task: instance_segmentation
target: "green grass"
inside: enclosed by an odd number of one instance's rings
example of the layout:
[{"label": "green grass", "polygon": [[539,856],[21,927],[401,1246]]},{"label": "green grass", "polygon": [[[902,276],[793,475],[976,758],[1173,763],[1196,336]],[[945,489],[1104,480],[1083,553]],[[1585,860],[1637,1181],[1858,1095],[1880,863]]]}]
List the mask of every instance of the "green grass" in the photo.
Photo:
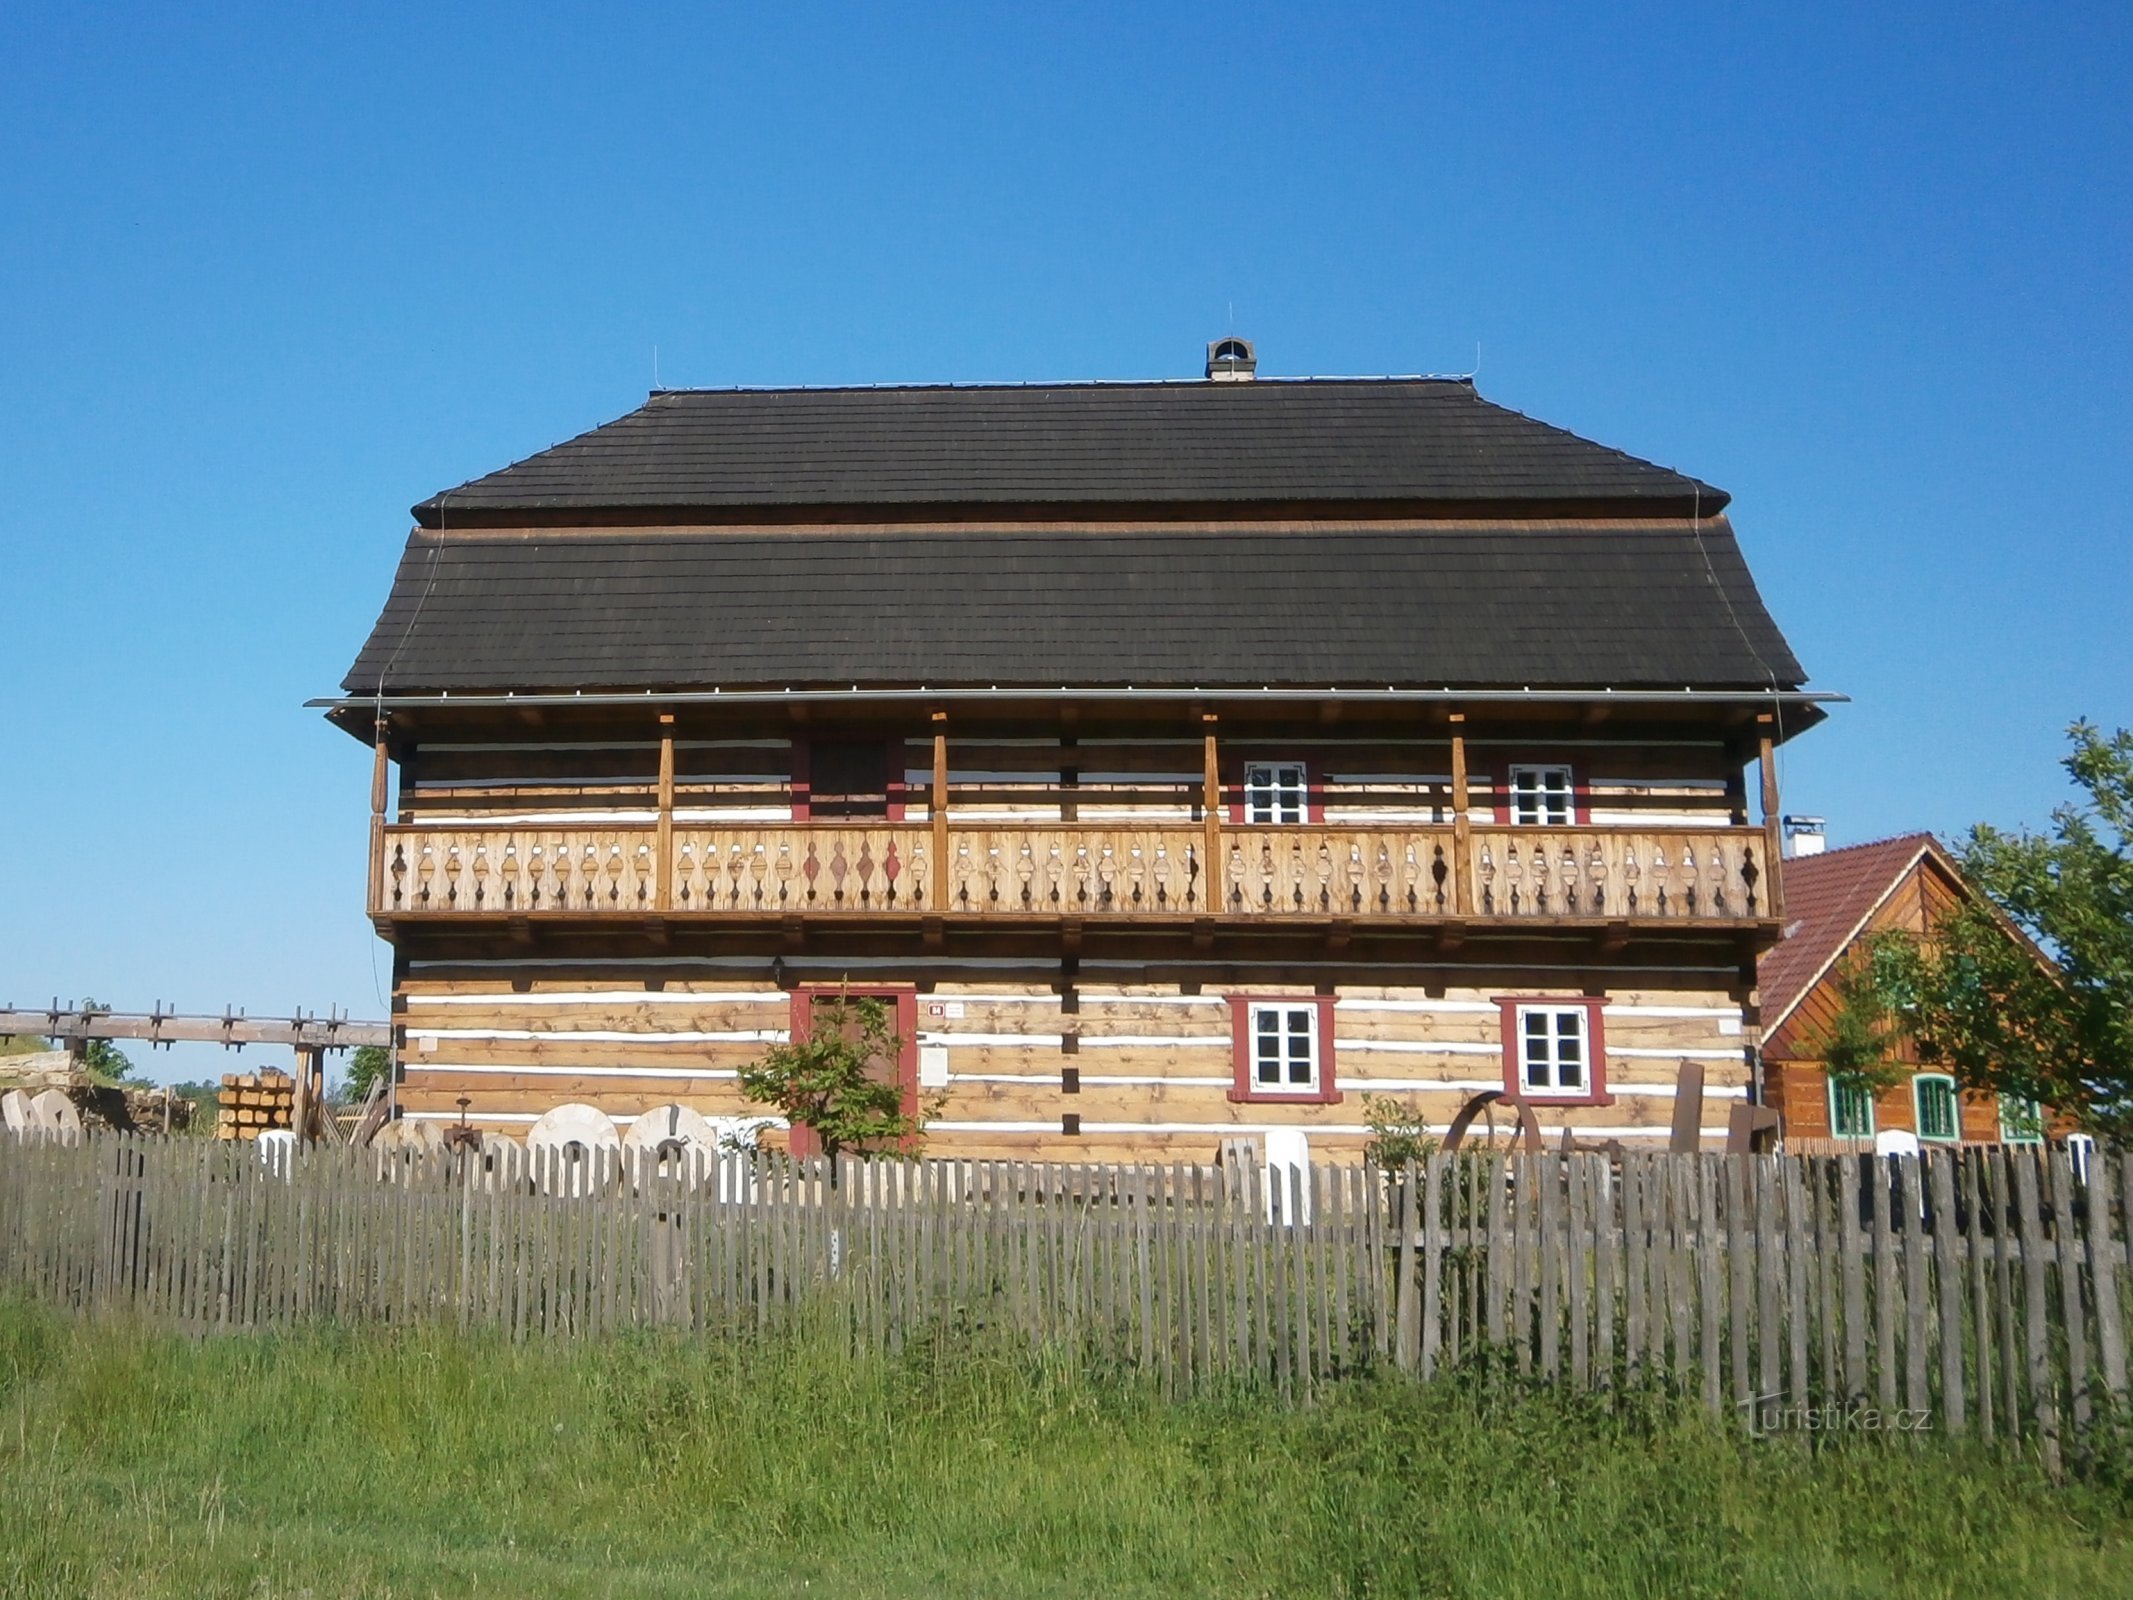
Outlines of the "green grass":
[{"label": "green grass", "polygon": [[438,1333],[326,1332],[196,1342],[0,1306],[0,1595],[249,1596],[951,1596],[1630,1595],[2122,1595],[2133,1593],[2133,1505],[2104,1482],[2054,1489],[2004,1453],[1869,1438],[1812,1454],[1795,1439],[1755,1444],[1656,1400],[1619,1417],[1543,1395],[1359,1381],[1306,1410],[1247,1393],[1178,1407],[1072,1360],[939,1343],[899,1360],[848,1360],[815,1338],[720,1346],[649,1337],[534,1349]]}]

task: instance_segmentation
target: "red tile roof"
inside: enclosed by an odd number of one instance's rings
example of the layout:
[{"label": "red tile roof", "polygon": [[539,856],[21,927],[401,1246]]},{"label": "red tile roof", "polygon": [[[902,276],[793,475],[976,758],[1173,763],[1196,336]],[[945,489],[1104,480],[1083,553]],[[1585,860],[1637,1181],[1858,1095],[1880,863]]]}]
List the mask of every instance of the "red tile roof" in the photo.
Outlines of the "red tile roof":
[{"label": "red tile roof", "polygon": [[1786,926],[1781,942],[1761,957],[1758,969],[1764,1036],[1774,1032],[1923,853],[1937,847],[1931,833],[1917,832],[1785,861],[1782,868]]}]

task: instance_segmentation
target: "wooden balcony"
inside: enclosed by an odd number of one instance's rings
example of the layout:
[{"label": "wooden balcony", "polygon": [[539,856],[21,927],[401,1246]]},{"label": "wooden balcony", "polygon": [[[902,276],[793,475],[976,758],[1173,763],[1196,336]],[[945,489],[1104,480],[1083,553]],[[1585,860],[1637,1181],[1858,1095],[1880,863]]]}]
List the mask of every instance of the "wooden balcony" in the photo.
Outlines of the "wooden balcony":
[{"label": "wooden balcony", "polygon": [[1144,824],[941,822],[828,822],[607,826],[496,826],[478,822],[374,826],[370,912],[377,920],[650,918],[712,923],[770,919],[1217,922],[1244,924],[1346,920],[1377,925],[1565,923],[1742,926],[1770,920],[1766,829],[1365,825],[1208,826],[1186,822]]}]

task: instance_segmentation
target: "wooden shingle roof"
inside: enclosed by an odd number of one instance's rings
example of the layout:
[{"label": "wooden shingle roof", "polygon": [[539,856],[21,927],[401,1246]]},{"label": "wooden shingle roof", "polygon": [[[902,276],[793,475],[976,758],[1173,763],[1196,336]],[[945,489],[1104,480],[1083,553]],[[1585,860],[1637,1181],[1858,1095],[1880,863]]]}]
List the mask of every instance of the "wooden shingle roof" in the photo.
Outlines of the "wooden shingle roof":
[{"label": "wooden shingle roof", "polygon": [[414,534],[372,636],[345,680],[347,692],[860,686],[1229,687],[1794,688],[1805,675],[1763,605],[1725,519],[1522,524],[1466,522],[1284,533],[1132,527],[1116,531],[603,529]]},{"label": "wooden shingle roof", "polygon": [[1713,514],[1727,503],[1724,491],[1481,399],[1466,379],[1271,379],[1245,383],[1188,382],[662,391],[622,418],[422,502],[413,511],[425,527],[514,514],[809,506],[1463,503]]}]

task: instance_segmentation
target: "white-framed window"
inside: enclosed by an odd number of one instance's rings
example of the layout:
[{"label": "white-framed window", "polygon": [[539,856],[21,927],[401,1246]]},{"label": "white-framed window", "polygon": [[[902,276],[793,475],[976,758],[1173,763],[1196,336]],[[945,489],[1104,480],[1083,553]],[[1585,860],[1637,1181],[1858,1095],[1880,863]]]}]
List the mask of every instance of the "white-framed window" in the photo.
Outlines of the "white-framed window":
[{"label": "white-framed window", "polygon": [[1526,1095],[1584,1096],[1591,1088],[1589,1014],[1585,1007],[1519,1006],[1516,1016],[1520,1087]]},{"label": "white-framed window", "polygon": [[1246,1030],[1253,1090],[1281,1094],[1303,1094],[1317,1091],[1320,1085],[1319,1006],[1308,1002],[1250,1002]]},{"label": "white-framed window", "polygon": [[1831,1078],[1829,1082],[1829,1115],[1832,1136],[1841,1139],[1871,1139],[1876,1131],[1873,1092],[1863,1084]]},{"label": "white-framed window", "polygon": [[1574,788],[1572,768],[1566,764],[1520,764],[1508,768],[1509,814],[1513,824],[1535,826],[1568,826],[1574,821]]},{"label": "white-framed window", "polygon": [[1916,1133],[1921,1141],[1954,1142],[1960,1139],[1960,1124],[1955,1082],[1951,1077],[1939,1074],[1918,1074],[1913,1080]]},{"label": "white-framed window", "polygon": [[1244,774],[1244,820],[1248,823],[1301,823],[1308,819],[1308,777],[1305,763],[1293,761],[1247,762]]},{"label": "white-framed window", "polygon": [[2000,1131],[2003,1142],[2011,1144],[2040,1144],[2044,1142],[2045,1130],[2043,1109],[2039,1100],[2003,1094],[1998,1101]]}]

